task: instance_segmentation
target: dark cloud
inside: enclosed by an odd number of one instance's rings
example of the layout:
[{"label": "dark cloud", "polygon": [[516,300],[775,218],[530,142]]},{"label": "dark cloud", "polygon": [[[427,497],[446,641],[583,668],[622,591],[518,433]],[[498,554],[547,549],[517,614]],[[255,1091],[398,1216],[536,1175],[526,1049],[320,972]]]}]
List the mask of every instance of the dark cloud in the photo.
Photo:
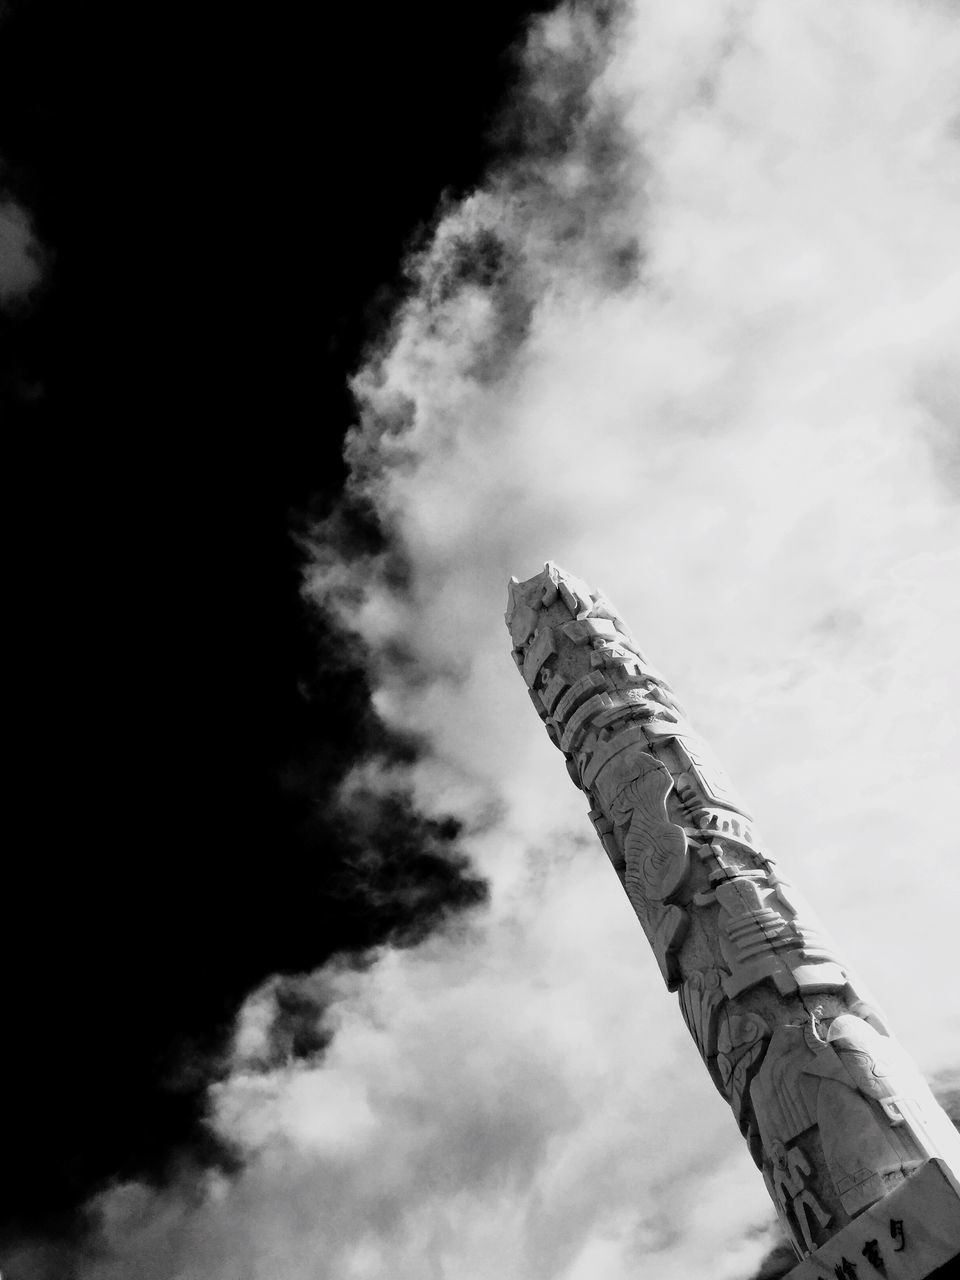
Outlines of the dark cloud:
[{"label": "dark cloud", "polygon": [[935,1097],[955,1127],[960,1131],[960,1083],[956,1078],[956,1073],[951,1073],[947,1079],[942,1075],[934,1079],[931,1086]]},{"label": "dark cloud", "polygon": [[464,230],[445,240],[440,239],[421,258],[414,276],[420,300],[432,314],[424,332],[441,336],[445,321],[445,306],[464,291],[475,290],[483,294],[492,308],[492,316],[464,369],[464,373],[482,383],[491,383],[504,374],[527,337],[534,300],[524,273],[522,258],[515,245],[510,242],[508,229],[482,225],[471,233]]},{"label": "dark cloud", "polygon": [[[517,259],[501,236],[492,227],[483,227],[472,237],[460,235],[453,237],[445,261],[436,266],[432,288],[440,301],[445,301],[456,293],[459,288],[470,285],[486,289],[501,284],[511,265],[517,265]],[[432,285],[425,279],[424,283],[429,289]]]},{"label": "dark cloud", "polygon": [[[525,50],[525,71],[499,124],[498,141],[506,162],[498,173],[506,191],[526,202],[535,202],[542,217],[546,213],[558,256],[574,251],[592,258],[593,272],[601,286],[613,292],[638,280],[644,260],[640,226],[619,216],[629,204],[635,207],[637,191],[644,179],[643,158],[628,135],[621,103],[609,93],[601,105],[591,92],[602,68],[615,49],[617,37],[628,11],[624,4],[615,2],[589,7],[574,5],[568,11],[577,36],[563,49],[539,44],[534,32]],[[575,153],[579,163],[575,179],[560,161]],[[509,162],[521,158],[523,165]]]},{"label": "dark cloud", "polygon": [[757,1270],[746,1280],[778,1280],[782,1277],[788,1276],[791,1270],[796,1267],[798,1261],[796,1253],[791,1244],[784,1240],[774,1245],[762,1260]]},{"label": "dark cloud", "polygon": [[606,0],[598,5],[568,5],[569,19],[580,37],[561,45],[542,40],[543,28],[535,28],[522,48],[517,50],[518,63],[514,93],[508,97],[494,130],[499,155],[522,159],[525,166],[562,159],[570,154],[571,146],[590,119],[590,94],[598,69],[613,51],[619,22],[627,16],[627,6],[617,0]]},{"label": "dark cloud", "polygon": [[364,785],[342,786],[350,771],[360,766],[382,773],[414,764],[421,751],[416,736],[388,726],[373,708],[371,674],[374,664],[362,634],[348,630],[341,621],[319,611],[314,625],[317,657],[314,673],[303,680],[300,690],[317,731],[283,770],[284,789],[301,814],[297,841],[307,860],[313,849],[323,884],[324,913],[333,927],[324,944],[328,954],[343,949],[363,949],[388,941],[404,946],[419,940],[454,912],[486,902],[487,889],[458,848],[460,825],[454,818],[429,818],[420,813],[402,781],[384,790]]},{"label": "dark cloud", "polygon": [[2,184],[2,169],[0,169],[0,305],[8,305],[28,293],[40,276],[39,252],[32,236],[27,217],[21,208],[11,201],[4,198]]},{"label": "dark cloud", "polygon": [[343,852],[343,869],[332,889],[334,897],[343,904],[345,910],[365,914],[372,911],[394,945],[414,945],[452,914],[485,903],[488,897],[488,884],[472,871],[468,859],[455,847],[461,824],[451,817],[438,821],[420,816],[410,796],[398,790],[385,795],[363,788],[351,794],[348,805],[341,811],[336,827],[339,845]]}]

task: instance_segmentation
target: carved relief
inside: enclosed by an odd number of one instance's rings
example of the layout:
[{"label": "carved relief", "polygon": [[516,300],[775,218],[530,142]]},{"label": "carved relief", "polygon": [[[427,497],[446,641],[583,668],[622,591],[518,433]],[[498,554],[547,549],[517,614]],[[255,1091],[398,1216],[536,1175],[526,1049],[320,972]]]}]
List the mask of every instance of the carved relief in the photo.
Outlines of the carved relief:
[{"label": "carved relief", "polygon": [[[868,1102],[872,1120],[886,1140],[871,1164],[880,1174],[901,1169],[906,1172],[925,1159],[939,1156],[954,1167],[960,1167],[960,1136],[938,1104],[915,1064],[896,1042],[880,1034],[859,1016],[845,1014],[832,1019],[827,1034],[827,1043],[840,1062],[851,1086]],[[851,1108],[850,1098],[840,1099],[831,1089],[822,1088],[818,1103],[818,1121],[824,1131],[824,1148],[845,1204],[863,1199],[854,1192],[857,1170],[848,1168],[826,1131],[835,1127],[837,1106]],[[842,1128],[850,1129],[850,1119],[845,1117]]]},{"label": "carved relief", "polygon": [[528,645],[523,662],[522,673],[528,685],[532,688],[537,681],[541,670],[551,657],[557,654],[557,646],[553,629],[548,626],[540,626],[537,630],[534,641]]},{"label": "carved relief", "polygon": [[731,973],[724,983],[726,994],[733,996],[765,979],[772,980],[781,994],[803,991],[820,991],[843,988],[847,980],[843,969],[831,959],[819,932],[808,929],[792,910],[777,884],[771,884],[766,872],[746,870],[717,885],[715,895],[721,909],[719,929],[721,954]]},{"label": "carved relief", "polygon": [[[832,1181],[844,1210],[852,1216],[873,1204],[890,1188],[888,1184],[902,1177],[920,1162],[917,1158],[905,1160],[903,1153],[878,1121],[869,1104],[842,1075],[825,1075],[817,1093],[817,1120],[824,1157]],[[825,1059],[814,1066],[832,1069],[833,1063]]]},{"label": "carved relief", "polygon": [[775,1142],[771,1150],[772,1164],[770,1175],[774,1198],[781,1219],[800,1257],[816,1249],[814,1234],[830,1223],[832,1215],[826,1211],[804,1181],[811,1174],[811,1168],[802,1151],[797,1147],[787,1150],[781,1142]]},{"label": "carved relief", "polygon": [[622,879],[624,872],[624,860],[622,852],[615,838],[613,821],[599,808],[592,806],[588,815],[601,842],[610,859],[612,864]]},{"label": "carved relief", "polygon": [[738,810],[746,816],[748,812],[738,796],[732,782],[712,751],[698,734],[685,727],[679,741],[689,761],[690,771],[697,779],[709,803]]},{"label": "carved relief", "polygon": [[548,608],[561,598],[575,619],[588,617],[594,606],[594,599],[585,583],[562,570],[552,562],[547,562],[542,573],[522,582],[512,576],[508,585],[508,606],[504,617],[516,650],[528,643],[536,631],[542,609]]},{"label": "carved relief", "polygon": [[687,838],[682,827],[670,820],[667,811],[667,798],[673,786],[671,775],[659,761],[647,754],[637,754],[631,761],[638,773],[619,793],[611,807],[611,816],[616,826],[628,823],[623,845],[626,866],[625,883],[629,894],[640,892],[648,899],[666,901],[675,896],[683,884],[689,869]]},{"label": "carved relief", "polygon": [[666,986],[672,991],[677,989],[682,976],[679,960],[679,954],[689,928],[689,917],[686,911],[673,905],[658,909],[647,909],[646,921],[634,903],[639,918],[646,925],[653,950]]},{"label": "carved relief", "polygon": [[596,792],[603,803],[609,803],[619,790],[633,778],[642,767],[642,757],[648,755],[646,739],[640,726],[632,725],[617,732],[611,739],[598,743],[593,750],[582,758],[582,779],[584,788]]},{"label": "carved relief", "polygon": [[769,1026],[761,1016],[737,1008],[726,1000],[723,992],[721,971],[715,968],[693,972],[684,982],[680,991],[681,1012],[716,1086],[730,1104],[738,1125],[748,1140],[755,1160],[760,1165],[762,1158],[762,1142],[752,1108],[749,1086],[761,1063],[770,1034]]},{"label": "carved relief", "polygon": [[725,1094],[725,1089],[716,1063],[717,1043],[717,1024],[720,1010],[725,1000],[721,987],[721,973],[716,968],[694,971],[684,982],[680,989],[679,997],[682,1016],[718,1089]]},{"label": "carved relief", "polygon": [[808,1031],[803,1025],[783,1025],[775,1030],[763,1066],[751,1086],[751,1097],[765,1149],[771,1150],[774,1142],[779,1141],[786,1145],[800,1134],[816,1124],[816,1090],[803,1073],[814,1055],[808,1045]]},{"label": "carved relief", "polygon": [[722,1085],[741,1131],[748,1139],[755,1162],[760,1163],[762,1156],[762,1144],[758,1127],[753,1114],[749,1091],[750,1083],[760,1066],[771,1032],[764,1019],[755,1014],[738,1012],[727,1007],[721,1014],[717,1042],[717,1067]]},{"label": "carved relief", "polygon": [[633,752],[624,760],[633,776],[619,791],[609,809],[623,857],[623,883],[635,911],[646,930],[668,989],[675,989],[680,979],[678,956],[689,926],[688,914],[678,906],[665,904],[681,889],[689,869],[687,840],[682,828],[667,817],[666,799],[672,787],[672,779],[663,765],[646,753]]},{"label": "carved relief", "polygon": [[[936,1155],[960,1171],[960,1140],[917,1071],[884,1035],[884,1020],[839,962],[813,914],[777,872],[776,863],[759,845],[752,821],[712,753],[692,728],[668,684],[644,656],[614,608],[585,584],[549,562],[542,573],[523,583],[511,580],[506,618],[518,665],[552,742],[563,752],[570,777],[589,797],[590,817],[651,944],[666,985],[679,990],[682,1014],[717,1088],[729,1102],[800,1256],[813,1250],[826,1231],[871,1205],[920,1162]],[[801,1022],[809,994],[826,991],[830,1015]]]},{"label": "carved relief", "polygon": [[[826,1168],[845,1212],[852,1216],[875,1202],[922,1160],[934,1153],[925,1145],[921,1119],[916,1126],[906,1123],[898,1105],[882,1105],[905,1093],[894,1094],[892,1080],[884,1060],[896,1046],[851,1014],[834,1019],[825,1043],[808,1027],[782,1026],[775,1032],[764,1065],[751,1087],[751,1097],[765,1149],[770,1151],[776,1141],[787,1144],[804,1131],[817,1127]],[[915,1071],[908,1087],[914,1098],[921,1098],[927,1086]],[[935,1115],[934,1106],[926,1109],[921,1099],[918,1109]],[[897,1088],[907,1082],[899,1076]]]}]

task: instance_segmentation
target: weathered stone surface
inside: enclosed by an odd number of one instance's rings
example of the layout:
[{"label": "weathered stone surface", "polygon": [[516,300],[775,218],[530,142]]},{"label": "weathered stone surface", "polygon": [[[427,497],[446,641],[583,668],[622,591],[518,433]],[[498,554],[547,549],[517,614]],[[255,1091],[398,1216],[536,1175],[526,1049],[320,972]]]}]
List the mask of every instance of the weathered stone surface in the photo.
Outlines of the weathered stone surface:
[{"label": "weathered stone surface", "polygon": [[960,1275],[960,1186],[941,1160],[931,1160],[884,1198],[876,1202],[790,1271],[786,1280],[864,1280],[868,1277],[880,1277],[884,1280],[923,1280]]},{"label": "weathered stone surface", "polygon": [[[649,663],[611,603],[550,562],[534,579],[510,582],[507,616],[515,660],[551,740],[563,754],[572,780],[587,794],[590,819],[644,929],[668,989],[678,992],[682,1015],[717,1088],[729,1103],[798,1256],[810,1260],[794,1272],[798,1280],[827,1274],[844,1280],[872,1274],[918,1279],[927,1271],[873,1269],[866,1254],[852,1258],[840,1251],[829,1270],[810,1270],[837,1240],[845,1241],[900,1195],[913,1239],[928,1241],[925,1257],[952,1246],[953,1236],[929,1222],[921,1233],[923,1195],[959,1214],[960,1138],[809,908],[763,846],[747,809],[658,670]],[[845,1259],[855,1270],[835,1270]]]}]

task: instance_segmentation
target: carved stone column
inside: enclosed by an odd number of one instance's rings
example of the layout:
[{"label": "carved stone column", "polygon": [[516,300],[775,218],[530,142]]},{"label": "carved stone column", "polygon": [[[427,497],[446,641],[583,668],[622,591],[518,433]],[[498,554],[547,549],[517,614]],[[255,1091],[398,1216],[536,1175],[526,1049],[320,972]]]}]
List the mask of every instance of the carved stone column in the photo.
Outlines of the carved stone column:
[{"label": "carved stone column", "polygon": [[511,579],[506,617],[516,660],[537,713],[589,803],[589,816],[643,928],[668,989],[678,993],[680,1010],[713,1081],[730,1106],[800,1260],[795,1276],[925,1278],[960,1250],[960,1137],[809,908],[759,838],[748,810],[684,712],[669,684],[644,655],[611,603],[550,562],[541,573],[522,583]]}]

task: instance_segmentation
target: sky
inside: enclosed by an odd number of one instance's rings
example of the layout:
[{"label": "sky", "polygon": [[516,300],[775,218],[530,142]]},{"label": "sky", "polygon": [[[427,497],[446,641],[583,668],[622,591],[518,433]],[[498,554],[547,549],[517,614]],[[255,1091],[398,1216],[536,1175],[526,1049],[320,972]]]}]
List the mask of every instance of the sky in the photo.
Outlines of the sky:
[{"label": "sky", "polygon": [[[763,1184],[706,1073],[565,770],[530,707],[503,624],[507,582],[554,560],[611,596],[750,802],[769,846],[809,898],[935,1088],[947,1099],[960,1088],[960,1019],[949,996],[958,880],[945,804],[958,770],[960,496],[958,321],[960,317],[960,91],[960,18],[948,3],[636,1],[616,6],[561,4],[525,22],[477,178],[435,190],[417,233],[393,251],[400,282],[368,318],[349,384],[353,408],[336,495],[298,515],[295,571],[283,581],[318,625],[325,671],[359,683],[362,724],[338,765],[299,742],[295,790],[320,758],[330,780],[322,807],[366,908],[393,912],[381,934],[311,957],[268,949],[229,984],[215,1064],[202,1058],[195,1092],[217,1160],[185,1144],[162,1171],[116,1167],[88,1191],[82,1240],[23,1233],[6,1260],[12,1280],[46,1280],[66,1255],[77,1279],[488,1280],[755,1278],[779,1240]],[[23,295],[40,270],[25,255],[30,216],[6,203],[5,288]],[[266,849],[254,877],[271,879]]]}]

